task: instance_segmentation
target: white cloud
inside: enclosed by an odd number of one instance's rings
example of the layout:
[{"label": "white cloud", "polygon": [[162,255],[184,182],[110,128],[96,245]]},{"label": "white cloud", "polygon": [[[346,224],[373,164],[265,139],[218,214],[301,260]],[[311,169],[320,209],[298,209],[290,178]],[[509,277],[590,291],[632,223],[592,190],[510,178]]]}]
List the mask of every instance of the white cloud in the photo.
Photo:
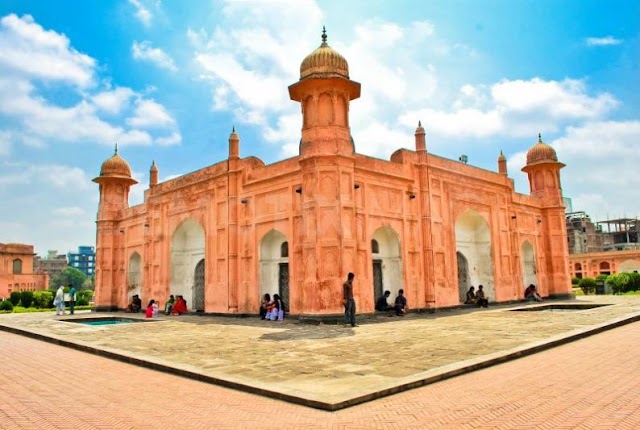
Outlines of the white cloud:
[{"label": "white cloud", "polygon": [[589,37],[585,39],[585,43],[589,46],[603,46],[616,45],[621,44],[624,40],[615,38],[612,36],[607,36],[605,37]]},{"label": "white cloud", "polygon": [[460,89],[459,97],[453,104],[453,110],[441,110],[428,108],[405,112],[398,120],[407,126],[415,124],[416,118],[420,119],[431,135],[446,137],[485,138],[491,136],[521,137],[530,136],[536,132],[545,132],[556,131],[572,121],[584,121],[602,118],[617,106],[618,102],[612,95],[605,93],[594,96],[589,95],[583,81],[568,79],[561,81],[546,81],[539,78],[528,80],[503,80],[490,86],[481,85],[477,86],[465,85]]},{"label": "white cloud", "polygon": [[129,118],[126,120],[127,124],[134,127],[149,128],[163,128],[175,125],[175,121],[162,105],[152,100],[138,100],[134,112],[134,116]]},{"label": "white cloud", "polygon": [[76,206],[66,207],[55,208],[51,211],[53,216],[72,217],[83,217],[87,215],[86,210],[80,207]]},{"label": "white cloud", "polygon": [[137,19],[138,19],[142,22],[144,26],[149,27],[153,18],[153,15],[151,11],[142,1],[138,0],[129,0],[129,3],[133,5],[136,9],[135,15]]},{"label": "white cloud", "polygon": [[125,87],[119,87],[114,90],[106,91],[101,92],[90,98],[93,104],[103,111],[112,114],[118,114],[124,109],[128,107],[130,99],[135,95],[135,92],[129,88]]},{"label": "white cloud", "polygon": [[152,140],[148,133],[136,130],[126,130],[121,127],[112,125],[102,120],[97,116],[95,107],[89,103],[82,101],[68,109],[49,104],[46,100],[34,94],[34,87],[26,81],[13,81],[0,78],[0,113],[21,120],[25,130],[33,135],[50,140],[53,135],[56,140],[65,142],[92,141],[110,145],[117,141],[132,144],[150,144]]},{"label": "white cloud", "polygon": [[64,35],[51,30],[47,31],[34,21],[30,15],[26,15],[20,18],[13,13],[0,19],[0,65],[4,70],[3,75],[13,73],[47,81],[63,81],[82,88],[92,85],[94,80],[95,59],[78,52],[70,46],[70,40]]},{"label": "white cloud", "polygon": [[134,59],[144,61],[150,62],[161,68],[173,71],[177,71],[174,61],[168,54],[161,49],[152,47],[151,42],[147,41],[138,42],[134,41],[132,45],[132,54]]},{"label": "white cloud", "polygon": [[162,146],[170,146],[179,144],[182,140],[182,136],[177,132],[175,132],[167,136],[159,137],[156,139],[156,143],[157,143]]},{"label": "white cloud", "polygon": [[3,173],[0,177],[0,185],[35,184],[51,186],[57,189],[72,190],[87,190],[90,186],[90,180],[82,169],[76,167],[56,164],[34,165],[30,165],[21,163],[10,165],[5,163],[3,167]]}]

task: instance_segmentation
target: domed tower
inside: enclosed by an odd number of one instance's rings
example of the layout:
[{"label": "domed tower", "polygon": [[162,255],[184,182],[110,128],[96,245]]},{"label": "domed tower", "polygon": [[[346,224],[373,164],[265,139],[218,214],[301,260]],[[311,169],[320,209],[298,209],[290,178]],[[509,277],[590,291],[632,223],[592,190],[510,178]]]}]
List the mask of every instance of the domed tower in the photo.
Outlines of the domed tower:
[{"label": "domed tower", "polygon": [[560,171],[565,165],[559,162],[555,151],[552,147],[543,142],[539,133],[538,142],[527,152],[527,164],[521,169],[528,174],[531,194],[538,197],[549,199],[562,203],[562,193],[560,181]]},{"label": "domed tower", "polygon": [[117,267],[124,267],[124,252],[123,233],[119,227],[119,217],[122,210],[128,208],[128,199],[130,187],[138,182],[131,177],[131,169],[128,163],[120,156],[116,145],[114,155],[102,164],[99,176],[92,180],[99,184],[100,198],[97,219],[95,278],[95,310],[113,310],[126,305],[124,296],[118,297],[119,287],[125,282],[123,269],[118,270]]},{"label": "domed tower", "polygon": [[[342,293],[342,284],[348,272],[355,272],[357,254],[354,186],[355,182],[355,152],[350,133],[348,112],[350,101],[360,96],[360,84],[350,80],[347,61],[327,44],[327,35],[323,27],[321,45],[304,59],[300,68],[300,80],[289,87],[290,98],[301,103],[303,120],[300,145],[300,163],[303,183],[299,189],[304,227],[294,241],[300,245],[294,247],[293,270],[303,275],[302,291],[297,297],[292,295],[290,299],[294,305],[309,314],[341,313]],[[358,295],[358,279],[353,289]]]},{"label": "domed tower", "polygon": [[328,45],[326,31],[323,26],[322,41],[321,45],[304,59],[300,67],[300,80],[289,87],[290,98],[301,103],[303,117],[302,134],[300,149],[300,156],[337,154],[346,155],[352,155],[354,150],[349,127],[349,102],[360,97],[360,84],[349,79],[348,65],[344,57]]},{"label": "domed tower", "polygon": [[522,169],[528,176],[532,195],[541,199],[540,213],[536,218],[536,223],[540,237],[540,242],[544,252],[544,257],[539,260],[543,266],[538,279],[551,297],[565,298],[571,296],[566,226],[565,221],[565,209],[560,180],[560,171],[565,165],[559,162],[555,151],[551,146],[544,143],[539,134],[538,141],[527,153],[527,163]]}]

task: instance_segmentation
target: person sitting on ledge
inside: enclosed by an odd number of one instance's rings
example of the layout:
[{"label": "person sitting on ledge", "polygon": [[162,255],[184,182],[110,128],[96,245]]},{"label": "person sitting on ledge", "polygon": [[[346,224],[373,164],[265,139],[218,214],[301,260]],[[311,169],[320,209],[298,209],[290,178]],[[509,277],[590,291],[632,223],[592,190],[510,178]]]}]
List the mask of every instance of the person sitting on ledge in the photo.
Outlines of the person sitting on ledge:
[{"label": "person sitting on ledge", "polygon": [[466,295],[466,299],[464,303],[465,304],[477,304],[477,298],[475,293],[475,289],[472,285],[467,292]]},{"label": "person sitting on ledge", "polygon": [[170,315],[175,301],[174,295],[170,295],[170,297],[165,306],[165,313],[166,315]]},{"label": "person sitting on ledge", "polygon": [[136,313],[140,312],[142,303],[141,300],[137,294],[135,294],[131,299],[128,306],[126,310],[126,312],[131,312]]},{"label": "person sitting on ledge", "polygon": [[407,301],[406,297],[404,295],[404,291],[405,290],[401,289],[398,291],[398,295],[395,300],[395,304],[394,308],[397,316],[403,316],[405,315],[407,310],[408,310]]},{"label": "person sitting on ledge", "polygon": [[387,300],[390,295],[390,291],[386,290],[382,296],[377,300],[375,308],[377,312],[383,312],[390,311],[394,310],[394,307],[389,305],[387,301]]},{"label": "person sitting on ledge", "polygon": [[260,307],[260,316],[261,320],[263,320],[267,317],[269,309],[269,306],[271,302],[271,297],[269,293],[265,293],[262,299]]},{"label": "person sitting on ledge", "polygon": [[536,290],[536,286],[532,284],[530,284],[527,288],[524,293],[525,300],[533,300],[539,302],[543,300]]},{"label": "person sitting on ledge", "polygon": [[483,290],[483,286],[479,284],[478,289],[476,293],[477,303],[479,307],[488,307],[488,300],[485,295]]},{"label": "person sitting on ledge", "polygon": [[154,315],[154,309],[155,301],[153,298],[149,303],[146,309],[145,314],[145,318],[152,318]]},{"label": "person sitting on ledge", "polygon": [[284,318],[284,304],[282,300],[278,294],[274,294],[273,299],[273,307],[269,312],[267,316],[267,320],[278,321],[276,320],[282,321]]},{"label": "person sitting on ledge", "polygon": [[184,300],[182,295],[178,295],[176,301],[173,306],[172,310],[171,315],[176,316],[187,312],[187,308],[186,301]]}]

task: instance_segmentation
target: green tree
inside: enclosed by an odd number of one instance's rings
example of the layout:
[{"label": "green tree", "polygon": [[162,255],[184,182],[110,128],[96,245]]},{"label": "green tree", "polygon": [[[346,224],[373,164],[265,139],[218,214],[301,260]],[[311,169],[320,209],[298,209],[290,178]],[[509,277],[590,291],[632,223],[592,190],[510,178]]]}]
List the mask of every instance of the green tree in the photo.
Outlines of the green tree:
[{"label": "green tree", "polygon": [[81,271],[72,267],[68,267],[60,273],[52,278],[50,282],[50,289],[55,290],[61,285],[66,287],[71,283],[77,290],[81,289],[81,288],[86,279],[85,274]]},{"label": "green tree", "polygon": [[83,284],[82,289],[87,290],[94,290],[95,288],[95,278],[92,276],[86,278]]}]

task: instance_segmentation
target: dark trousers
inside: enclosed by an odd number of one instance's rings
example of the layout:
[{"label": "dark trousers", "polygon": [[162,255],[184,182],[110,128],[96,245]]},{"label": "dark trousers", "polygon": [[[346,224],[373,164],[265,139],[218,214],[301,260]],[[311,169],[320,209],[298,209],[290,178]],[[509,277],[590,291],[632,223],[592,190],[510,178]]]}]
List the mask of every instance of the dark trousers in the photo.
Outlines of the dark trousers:
[{"label": "dark trousers", "polygon": [[73,315],[74,313],[75,304],[75,300],[70,300],[69,302],[70,310],[70,314]]},{"label": "dark trousers", "polygon": [[347,324],[351,324],[351,326],[355,326],[356,324],[355,314],[356,312],[356,304],[354,299],[348,299],[346,304],[345,307],[345,323]]}]

